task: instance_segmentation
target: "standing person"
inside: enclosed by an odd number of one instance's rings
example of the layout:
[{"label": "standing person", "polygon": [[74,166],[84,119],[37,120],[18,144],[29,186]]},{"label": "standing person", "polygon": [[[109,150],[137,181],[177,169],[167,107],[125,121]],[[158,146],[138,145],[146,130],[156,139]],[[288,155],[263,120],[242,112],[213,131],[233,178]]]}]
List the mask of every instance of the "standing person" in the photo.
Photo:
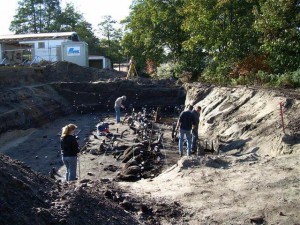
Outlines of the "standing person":
[{"label": "standing person", "polygon": [[201,108],[202,107],[198,106],[192,110],[192,113],[194,117],[195,124],[192,130],[192,152],[196,152],[197,150],[198,133],[199,118],[200,116]]},{"label": "standing person", "polygon": [[176,128],[177,131],[180,127],[179,136],[179,153],[182,158],[183,152],[184,135],[185,137],[186,135],[187,145],[187,156],[189,157],[191,153],[191,140],[192,136],[191,131],[193,127],[195,124],[194,117],[191,111],[193,108],[193,106],[189,105],[191,106],[188,106],[187,110],[182,112],[179,117]]},{"label": "standing person", "polygon": [[62,128],[61,137],[61,148],[62,160],[63,162],[66,167],[66,181],[71,181],[76,180],[77,159],[77,155],[79,152],[79,146],[75,136],[75,129],[78,127],[74,124],[68,124]]},{"label": "standing person", "polygon": [[136,71],[136,62],[133,56],[132,56],[129,62],[129,68],[126,79],[128,79],[133,78]]},{"label": "standing person", "polygon": [[126,100],[126,96],[122,96],[122,97],[117,98],[115,102],[115,106],[114,106],[116,114],[116,122],[119,123],[120,123],[120,108],[124,108],[125,110],[125,107],[122,102]]}]

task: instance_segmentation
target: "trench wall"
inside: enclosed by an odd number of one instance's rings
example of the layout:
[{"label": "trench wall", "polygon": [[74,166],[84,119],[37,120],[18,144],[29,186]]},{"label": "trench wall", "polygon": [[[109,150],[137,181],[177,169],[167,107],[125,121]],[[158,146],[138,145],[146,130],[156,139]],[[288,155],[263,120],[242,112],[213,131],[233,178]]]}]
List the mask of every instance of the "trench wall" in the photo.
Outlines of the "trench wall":
[{"label": "trench wall", "polygon": [[142,84],[130,81],[119,81],[115,82],[106,82],[84,83],[57,83],[52,85],[55,90],[62,96],[73,104],[74,111],[81,113],[94,112],[100,111],[103,112],[114,112],[114,101],[119,97],[124,95],[128,98],[124,103],[128,113],[131,113],[133,108],[139,110],[145,107],[149,110],[153,109],[156,110],[158,106],[162,112],[174,112],[174,107],[177,106],[183,105],[185,101],[186,93],[182,87],[178,86],[171,86],[163,84],[149,82]]},{"label": "trench wall", "polygon": [[[160,107],[162,111],[170,112],[174,110],[174,106],[184,105],[186,91],[182,87],[162,81],[157,81],[143,80],[140,82],[134,82],[119,79],[120,74],[117,72],[80,67],[74,64],[64,63],[59,63],[54,65],[41,68],[22,68],[6,67],[0,68],[0,134],[10,130],[21,130],[41,126],[57,118],[74,113],[83,113],[114,112],[114,103],[116,98],[123,95],[127,95],[126,108],[130,113],[133,108],[140,109],[144,107],[156,109]],[[116,81],[108,81],[107,77]]]}]

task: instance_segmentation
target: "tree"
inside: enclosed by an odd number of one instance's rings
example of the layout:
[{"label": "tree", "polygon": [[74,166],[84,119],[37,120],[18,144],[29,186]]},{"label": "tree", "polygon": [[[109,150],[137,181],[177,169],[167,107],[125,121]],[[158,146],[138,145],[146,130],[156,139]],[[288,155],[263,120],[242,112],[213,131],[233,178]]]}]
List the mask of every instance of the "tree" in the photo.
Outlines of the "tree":
[{"label": "tree", "polygon": [[133,2],[130,15],[125,21],[127,30],[123,43],[126,47],[126,51],[131,53],[133,56],[135,52],[139,53],[136,57],[137,61],[142,60],[144,66],[147,60],[149,62],[155,66],[157,66],[165,60],[168,59],[174,62],[178,62],[183,54],[182,43],[187,38],[187,34],[181,29],[183,18],[178,12],[184,0],[167,0],[163,1],[153,0],[137,0]]},{"label": "tree", "polygon": [[19,5],[17,9],[17,12],[10,26],[10,30],[18,34],[23,33],[37,33],[50,32],[59,30],[59,25],[57,22],[57,15],[61,15],[60,0],[24,0],[18,2]]},{"label": "tree", "polygon": [[92,26],[91,24],[85,21],[80,21],[74,28],[74,30],[79,36],[81,40],[81,41],[85,41],[88,44],[89,54],[96,54],[94,55],[100,54],[100,42],[98,38],[95,35],[93,31]]},{"label": "tree", "polygon": [[115,38],[116,29],[114,28],[114,24],[116,24],[116,21],[111,18],[113,17],[109,16],[104,16],[103,19],[103,21],[98,24],[98,26],[102,36],[103,37],[107,40],[109,50],[110,46],[111,39]]},{"label": "tree", "polygon": [[60,17],[59,18],[60,30],[63,31],[74,31],[78,34],[81,39],[81,41],[85,41],[88,44],[89,54],[98,54],[100,53],[99,40],[95,35],[91,24],[86,21],[85,20],[82,14],[76,11],[73,4],[68,2]]},{"label": "tree", "polygon": [[139,73],[140,74],[146,66],[147,59],[149,59],[149,58],[145,53],[145,49],[146,47],[141,43],[136,43],[135,41],[135,37],[131,34],[133,33],[126,32],[121,41],[121,45],[124,50],[123,49],[124,54],[127,58],[127,62],[131,56],[134,56],[136,63],[136,68]]},{"label": "tree", "polygon": [[234,66],[235,64],[251,55],[258,54],[259,45],[258,43],[259,33],[253,29],[253,24],[255,19],[252,10],[258,3],[254,0],[241,1],[239,0],[186,0],[181,12],[185,15],[185,20],[183,24],[183,29],[190,34],[188,40],[184,43],[184,47],[189,51],[197,49],[199,53],[202,49],[202,55],[201,66],[205,69],[204,74],[208,76],[214,76],[218,77],[226,76]]},{"label": "tree", "polygon": [[76,10],[73,3],[67,3],[66,6],[59,17],[58,16],[58,21],[60,25],[60,30],[63,31],[73,31],[76,26],[81,22],[84,21],[83,15],[79,12],[77,11]]},{"label": "tree", "polygon": [[112,62],[119,62],[122,60],[123,50],[122,52],[121,42],[120,44],[123,35],[121,29],[114,28],[117,22],[110,16],[104,16],[103,19],[98,25],[102,39],[101,37],[100,42],[100,47],[103,54],[111,58]]},{"label": "tree", "polygon": [[169,0],[165,1],[151,0],[147,0],[148,9],[150,14],[151,23],[149,25],[151,29],[150,34],[153,38],[153,41],[157,41],[164,49],[168,51],[169,58],[175,62],[179,61],[183,53],[183,48],[182,44],[188,37],[188,33],[182,30],[182,24],[184,19],[184,15],[180,14],[179,11],[183,4],[184,0]]},{"label": "tree", "polygon": [[300,0],[265,0],[260,2],[260,7],[256,8],[255,14],[256,16],[255,27],[257,31],[262,33],[261,44],[261,50],[268,56],[268,60],[274,73],[282,73],[299,69],[300,61],[300,13]]},{"label": "tree", "polygon": [[257,46],[257,41],[258,37],[257,33],[253,30],[252,25],[254,21],[254,17],[252,13],[252,10],[255,4],[250,1],[229,0],[227,1],[213,0],[209,1],[203,0],[187,0],[184,9],[186,17],[184,25],[184,29],[192,34],[189,39],[185,44],[188,48],[193,48],[201,43],[202,47],[213,57],[211,58],[218,57],[227,60],[234,60],[242,58],[247,55]]}]

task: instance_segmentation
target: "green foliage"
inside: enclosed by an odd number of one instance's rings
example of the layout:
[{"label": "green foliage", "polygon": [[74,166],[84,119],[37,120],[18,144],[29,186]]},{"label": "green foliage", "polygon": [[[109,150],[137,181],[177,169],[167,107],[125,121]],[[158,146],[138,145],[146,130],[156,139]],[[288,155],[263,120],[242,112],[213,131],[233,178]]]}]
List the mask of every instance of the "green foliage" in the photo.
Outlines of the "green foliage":
[{"label": "green foliage", "polygon": [[277,84],[277,86],[281,87],[290,88],[299,88],[300,86],[300,69],[296,70],[298,71],[290,72],[288,72],[278,77]]},{"label": "green foliage", "polygon": [[77,33],[83,42],[84,41],[88,44],[89,54],[94,55],[92,54],[98,55],[96,54],[100,54],[99,41],[99,40],[95,35],[91,24],[83,20],[83,21],[78,22],[73,29],[73,30],[77,32]]},{"label": "green foliage", "polygon": [[73,4],[71,3],[67,3],[65,8],[59,16],[57,17],[58,21],[57,21],[60,25],[60,31],[74,31],[75,27],[79,25],[78,24],[84,21],[83,15],[81,13],[77,12]]},{"label": "green foliage", "polygon": [[154,76],[152,76],[158,79],[174,78],[175,76],[175,71],[172,69],[176,66],[172,63],[166,63],[164,64],[163,64],[158,67],[157,66],[157,70]]},{"label": "green foliage", "polygon": [[98,24],[100,32],[100,33],[102,37],[100,41],[100,45],[101,53],[111,58],[112,62],[120,62],[123,60],[124,56],[123,49],[121,45],[121,40],[123,35],[121,29],[116,29],[115,26],[117,22],[110,16],[104,16],[102,21]]},{"label": "green foliage", "polygon": [[72,4],[68,4],[65,9],[61,10],[58,0],[21,0],[16,14],[11,24],[11,30],[17,33],[32,33],[58,31],[76,31],[82,39],[88,42],[90,52],[97,52],[100,46],[101,53],[111,57],[112,61],[119,62],[134,56],[137,62],[137,69],[140,74],[146,71],[160,77],[173,77],[181,79],[183,73],[188,76],[193,75],[192,79],[201,81],[232,85],[248,84],[287,87],[299,87],[300,43],[300,0],[160,0],[133,0],[130,14],[123,22],[126,28],[123,34],[120,30],[115,28],[116,22],[110,16],[106,16],[99,24],[102,36],[100,42],[94,35],[90,24],[85,21],[82,15],[75,10]]},{"label": "green foliage", "polygon": [[[300,5],[298,0],[248,0],[244,1],[236,0],[168,0],[164,1],[150,0],[136,0],[132,6],[131,14],[127,19],[126,47],[128,52],[139,53],[144,61],[150,59],[156,66],[164,62],[173,62],[174,70],[179,74],[187,71],[193,74],[194,79],[225,84],[256,84],[279,85],[292,82],[288,77],[287,72],[296,70],[300,64],[300,39],[299,30],[300,24],[299,9]],[[167,73],[159,68],[157,72],[163,76]],[[280,75],[269,75],[270,72],[278,73]],[[258,73],[259,70],[266,71]]]},{"label": "green foliage", "polygon": [[115,28],[115,26],[117,22],[110,16],[104,16],[102,21],[98,24],[99,29],[102,40],[106,40],[106,44],[108,48],[110,48],[111,42],[115,41],[116,42],[120,42],[121,38],[122,40],[123,33],[122,35],[122,31],[119,27],[119,29]]},{"label": "green foliage", "polygon": [[61,16],[60,0],[34,0],[36,1],[28,0],[24,0],[18,2],[17,12],[10,26],[10,30],[18,34],[25,33],[39,33],[57,31],[59,30],[59,25],[57,22],[57,17]]},{"label": "green foliage", "polygon": [[82,14],[76,11],[74,5],[71,3],[67,3],[65,8],[62,12],[62,13],[58,19],[58,21],[60,25],[60,31],[76,31],[82,41],[84,41],[88,44],[89,54],[98,54],[100,53],[99,44],[99,40],[95,35],[91,24],[86,21],[85,20]]},{"label": "green foliage", "polygon": [[144,52],[144,46],[139,44],[135,43],[132,33],[125,33],[125,34],[122,40],[121,41],[121,45],[124,50],[124,54],[126,57],[128,62],[130,57],[133,56],[134,56],[135,59],[137,64],[136,63],[136,68],[139,74],[146,66],[147,58],[147,57]]},{"label": "green foliage", "polygon": [[293,72],[289,72],[282,74],[272,74],[262,71],[258,71],[258,73],[252,74],[249,76],[243,77],[241,76],[235,79],[231,79],[230,83],[233,85],[260,85],[268,87],[272,87],[291,88],[296,88],[300,87],[300,69],[297,70]]},{"label": "green foliage", "polygon": [[300,67],[299,69],[291,73],[292,79],[292,81],[295,85],[295,87],[300,87]]},{"label": "green foliage", "polygon": [[131,55],[135,55],[136,59],[140,61],[145,66],[146,61],[149,60],[156,66],[165,61],[171,61],[175,62],[179,60],[183,53],[182,44],[187,37],[189,35],[181,29],[183,18],[178,12],[184,0],[170,0],[166,1],[148,0],[137,0],[133,2],[131,12],[128,18],[124,21],[126,24],[127,33],[123,42],[126,51]]},{"label": "green foliage", "polygon": [[245,1],[235,0],[221,1],[213,0],[209,1],[205,0],[186,0],[183,8],[183,12],[185,15],[185,20],[183,24],[184,29],[191,34],[189,39],[186,41],[185,46],[190,49],[199,48],[199,44],[214,60],[226,61],[239,60],[257,48],[257,33],[251,28],[254,21],[254,17],[252,13],[252,10],[255,5],[252,1]]},{"label": "green foliage", "polygon": [[273,86],[275,84],[274,81],[275,80],[277,79],[274,79],[275,77],[271,75],[266,72],[262,71],[258,71],[257,76],[259,83],[260,84],[266,84],[271,82],[272,84],[273,82]]},{"label": "green foliage", "polygon": [[214,60],[210,61],[208,65],[205,69],[201,78],[201,80],[205,81],[206,82],[221,84],[227,84],[229,83],[229,79],[228,76],[223,76],[230,73],[231,68],[231,64],[227,62],[213,61]]},{"label": "green foliage", "polygon": [[300,10],[300,3],[296,0],[267,0],[263,1],[260,1],[260,8],[255,10],[256,21],[254,26],[256,30],[262,33],[261,42],[261,50],[269,55],[269,62],[272,68],[275,73],[282,73],[298,69],[300,62],[300,22],[300,18],[299,14]]},{"label": "green foliage", "polygon": [[182,67],[179,63],[175,63],[169,62],[167,63],[162,64],[158,67],[157,68],[156,73],[152,76],[157,79],[175,78],[179,78],[183,71],[182,72]]}]

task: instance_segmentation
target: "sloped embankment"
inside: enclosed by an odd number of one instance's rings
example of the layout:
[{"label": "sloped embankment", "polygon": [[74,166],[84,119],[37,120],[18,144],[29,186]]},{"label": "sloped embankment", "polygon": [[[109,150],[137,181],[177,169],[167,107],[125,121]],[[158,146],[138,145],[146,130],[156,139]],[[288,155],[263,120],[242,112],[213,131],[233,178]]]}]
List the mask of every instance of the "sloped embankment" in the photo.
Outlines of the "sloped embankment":
[{"label": "sloped embankment", "polygon": [[13,88],[17,88],[21,86],[37,85],[42,84],[53,82],[80,82],[84,81],[89,82],[104,79],[122,77],[126,76],[123,72],[113,71],[112,70],[100,69],[89,67],[82,67],[78,65],[72,63],[66,62],[57,62],[46,66],[32,67],[21,66],[17,67],[0,67],[0,86],[1,90]]},{"label": "sloped embankment", "polygon": [[0,134],[5,132],[9,130],[22,130],[40,126],[54,120],[59,117],[66,115],[73,111],[71,104],[67,102],[64,98],[60,97],[55,90],[48,85],[40,85],[38,86],[26,86],[7,90],[0,93]]},{"label": "sloped embankment", "polygon": [[[219,147],[219,151],[232,154],[255,153],[274,155],[281,154],[288,154],[299,150],[300,138],[300,120],[298,113],[300,110],[300,92],[289,90],[282,91],[278,90],[270,90],[241,87],[230,88],[206,86],[195,83],[186,85],[187,93],[186,104],[194,104],[202,106],[199,131],[200,135],[203,140],[207,139],[210,145],[213,140],[215,148]],[[282,108],[284,127],[283,127],[281,113]]]}]

